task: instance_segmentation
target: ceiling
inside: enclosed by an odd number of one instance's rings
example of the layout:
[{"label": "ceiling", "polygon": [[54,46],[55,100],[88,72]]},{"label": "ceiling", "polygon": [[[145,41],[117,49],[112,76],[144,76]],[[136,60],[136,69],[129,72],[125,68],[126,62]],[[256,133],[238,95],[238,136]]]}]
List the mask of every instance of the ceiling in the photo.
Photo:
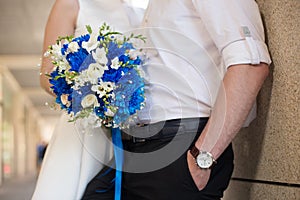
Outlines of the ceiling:
[{"label": "ceiling", "polygon": [[39,66],[42,49],[43,38],[46,21],[54,0],[0,0],[0,65],[8,68],[8,69],[38,112],[39,112],[40,116],[46,119],[55,118],[59,115],[59,112],[51,110],[45,103],[53,103],[53,98],[41,89],[39,83]]}]

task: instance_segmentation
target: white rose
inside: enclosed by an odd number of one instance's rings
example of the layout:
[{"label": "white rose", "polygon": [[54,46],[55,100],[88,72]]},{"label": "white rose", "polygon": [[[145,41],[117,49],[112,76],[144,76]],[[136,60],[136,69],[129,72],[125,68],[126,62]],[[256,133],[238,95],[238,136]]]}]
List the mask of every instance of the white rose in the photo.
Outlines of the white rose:
[{"label": "white rose", "polygon": [[111,68],[116,69],[117,69],[121,66],[120,65],[118,57],[116,57],[112,60],[111,61]]},{"label": "white rose", "polygon": [[78,51],[79,47],[80,48],[77,42],[71,42],[70,44],[69,42],[68,49],[69,51],[73,53]]},{"label": "white rose", "polygon": [[93,94],[89,94],[87,95],[82,99],[81,104],[83,108],[85,108],[93,106],[97,106],[98,104],[97,97]]},{"label": "white rose", "polygon": [[92,52],[92,55],[93,57],[96,61],[97,62],[103,65],[106,65],[108,61],[107,56],[106,58],[106,53],[104,48],[97,48],[95,52]]}]

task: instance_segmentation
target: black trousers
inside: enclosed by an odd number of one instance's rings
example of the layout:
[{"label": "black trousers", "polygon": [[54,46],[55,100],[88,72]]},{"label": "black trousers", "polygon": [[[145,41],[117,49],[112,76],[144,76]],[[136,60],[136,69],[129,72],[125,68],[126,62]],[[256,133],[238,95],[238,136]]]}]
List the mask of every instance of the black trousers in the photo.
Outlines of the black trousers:
[{"label": "black trousers", "polygon": [[[138,140],[138,143],[131,140],[124,140],[124,149],[129,152],[133,152],[133,154],[128,153],[124,155],[124,169],[122,183],[122,200],[213,200],[222,199],[224,191],[228,186],[233,170],[233,153],[231,143],[217,160],[217,164],[212,169],[210,178],[208,184],[203,190],[199,191],[194,183],[189,171],[187,163],[187,151],[199,136],[208,119],[188,119],[186,120],[174,120],[168,121],[162,125],[158,125],[158,134],[150,137],[150,140]],[[113,180],[115,176],[115,170],[107,166],[102,169],[89,183],[83,196],[82,200],[114,200],[114,187]],[[148,125],[147,129],[140,127],[133,130],[134,131],[153,134],[153,130],[157,130],[157,127],[152,127]],[[153,156],[152,152],[157,151],[158,154]],[[165,151],[158,151],[162,149],[168,149]],[[157,156],[157,155],[165,154],[165,156]]]}]

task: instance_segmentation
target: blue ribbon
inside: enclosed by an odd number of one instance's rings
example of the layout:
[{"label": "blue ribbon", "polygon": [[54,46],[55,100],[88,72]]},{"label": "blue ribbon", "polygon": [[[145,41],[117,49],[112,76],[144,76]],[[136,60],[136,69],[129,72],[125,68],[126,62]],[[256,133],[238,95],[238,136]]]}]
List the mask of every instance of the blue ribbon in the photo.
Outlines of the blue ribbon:
[{"label": "blue ribbon", "polygon": [[116,168],[115,187],[115,200],[121,200],[121,187],[122,177],[122,173],[123,159],[124,161],[123,154],[123,150],[122,152],[123,147],[121,135],[121,132],[119,128],[112,128],[112,139],[114,146],[114,152]]}]

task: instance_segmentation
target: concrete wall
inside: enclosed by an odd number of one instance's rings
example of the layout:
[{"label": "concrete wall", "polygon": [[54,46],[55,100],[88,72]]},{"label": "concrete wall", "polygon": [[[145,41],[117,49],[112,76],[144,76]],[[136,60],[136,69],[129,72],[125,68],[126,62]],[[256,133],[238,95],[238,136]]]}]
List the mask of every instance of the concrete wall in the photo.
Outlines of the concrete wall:
[{"label": "concrete wall", "polygon": [[300,103],[299,98],[300,82],[300,41],[300,0],[257,0],[262,13],[266,29],[267,41],[271,54],[273,62],[270,75],[266,81],[258,97],[258,118],[252,123],[250,127],[243,129],[234,140],[235,158],[235,169],[233,178],[227,191],[224,198],[226,200],[254,200],[252,199],[267,200],[284,199],[289,200],[300,199],[300,114],[299,107]]}]

